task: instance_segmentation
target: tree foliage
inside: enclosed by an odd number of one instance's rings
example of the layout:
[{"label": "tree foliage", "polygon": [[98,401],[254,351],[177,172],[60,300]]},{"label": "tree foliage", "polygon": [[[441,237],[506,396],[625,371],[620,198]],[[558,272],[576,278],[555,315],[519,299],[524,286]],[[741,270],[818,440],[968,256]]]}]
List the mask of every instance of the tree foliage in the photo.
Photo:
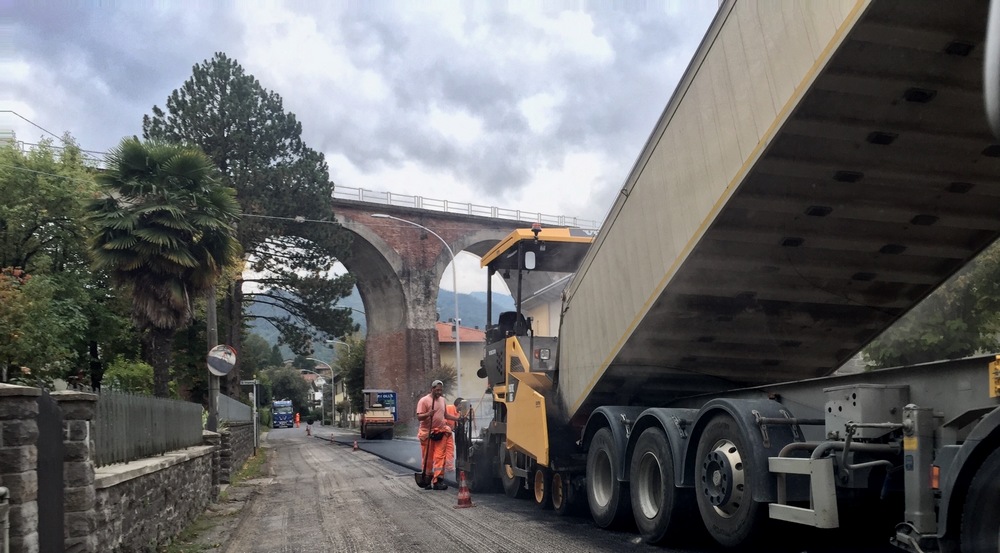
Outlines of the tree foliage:
[{"label": "tree foliage", "polygon": [[[235,61],[219,52],[214,57],[194,66],[191,78],[167,98],[165,111],[156,105],[143,121],[144,137],[193,144],[202,148],[220,171],[225,182],[236,190],[243,212],[249,216],[240,223],[238,236],[251,270],[263,275],[256,288],[269,291],[244,294],[241,279],[234,280],[223,307],[228,343],[241,351],[240,340],[244,301],[257,299],[278,305],[289,314],[270,321],[281,331],[281,340],[299,354],[309,354],[309,327],[331,335],[341,335],[354,329],[348,311],[333,309],[337,300],[349,294],[354,282],[350,276],[328,277],[336,259],[344,254],[349,239],[332,220],[331,200],[333,187],[323,155],[306,146],[301,138],[302,127],[293,114],[285,112],[280,95],[267,90]],[[239,378],[239,367],[230,374],[233,380]],[[313,222],[294,222],[297,217]]]},{"label": "tree foliage", "polygon": [[53,379],[64,375],[68,364],[74,358],[70,338],[82,335],[87,322],[74,304],[58,300],[55,296],[57,289],[51,277],[33,277],[17,269],[5,269],[0,272],[0,360],[5,381],[44,386],[50,384]]},{"label": "tree foliage", "polygon": [[114,390],[147,395],[152,395],[154,386],[153,367],[147,363],[139,361],[130,361],[119,357],[109,363],[104,375],[103,386]]},{"label": "tree foliage", "polygon": [[278,363],[272,363],[271,356],[271,347],[264,338],[256,334],[250,333],[245,338],[242,343],[241,362],[245,375],[256,375],[268,368],[280,366],[280,359]]},{"label": "tree foliage", "polygon": [[427,389],[430,390],[430,382],[436,380],[442,380],[443,395],[450,396],[455,389],[457,382],[457,371],[455,365],[445,363],[432,368],[430,372],[430,380],[427,384]]},{"label": "tree foliage", "polygon": [[337,370],[344,380],[345,391],[353,412],[361,412],[364,406],[362,391],[365,385],[365,367],[366,345],[364,338],[350,336],[345,341],[350,347],[345,356],[338,356],[337,363]]},{"label": "tree foliage", "polygon": [[126,348],[128,328],[115,295],[104,284],[105,275],[90,271],[86,243],[89,232],[83,218],[84,206],[98,190],[91,171],[72,138],[66,135],[63,148],[54,148],[48,140],[28,151],[22,151],[14,142],[0,146],[0,269],[4,274],[0,307],[0,335],[0,365],[13,379],[36,385],[47,385],[54,378],[64,378],[73,383],[82,382],[89,365],[94,381],[100,378],[100,362],[93,363],[99,351],[110,352]]},{"label": "tree foliage", "polygon": [[863,350],[866,363],[875,368],[909,365],[945,359],[955,359],[986,351],[996,351],[1000,343],[1000,259],[1000,243],[995,243],[914,308]]},{"label": "tree foliage", "polygon": [[226,266],[233,263],[240,256],[233,226],[240,212],[232,190],[218,183],[212,162],[200,151],[181,146],[156,142],[142,142],[133,138],[124,140],[109,155],[107,171],[99,177],[107,193],[89,204],[89,217],[94,226],[94,237],[90,248],[96,269],[107,271],[117,285],[128,290],[131,301],[133,321],[143,333],[146,360],[154,367],[154,393],[160,397],[167,397],[174,332],[192,321],[193,301],[214,285]]},{"label": "tree foliage", "polygon": [[311,387],[298,370],[290,367],[282,367],[267,371],[267,379],[270,385],[270,394],[275,399],[288,399],[292,401],[294,412],[307,412],[310,408],[310,395]]}]

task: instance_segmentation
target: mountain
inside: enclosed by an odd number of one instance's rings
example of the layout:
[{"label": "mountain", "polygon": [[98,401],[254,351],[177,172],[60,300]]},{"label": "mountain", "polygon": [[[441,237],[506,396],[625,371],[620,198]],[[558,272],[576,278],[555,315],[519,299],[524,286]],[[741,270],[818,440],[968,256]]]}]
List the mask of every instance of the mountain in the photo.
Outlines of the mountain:
[{"label": "mountain", "polygon": [[[458,295],[459,311],[459,317],[463,326],[485,329],[486,325],[486,300],[487,296],[485,292],[473,292],[471,293],[463,293]],[[438,320],[446,322],[454,318],[455,309],[454,304],[454,294],[448,290],[440,289],[437,302]],[[507,294],[493,293],[493,305],[494,321],[500,312],[514,310],[514,300]]]}]

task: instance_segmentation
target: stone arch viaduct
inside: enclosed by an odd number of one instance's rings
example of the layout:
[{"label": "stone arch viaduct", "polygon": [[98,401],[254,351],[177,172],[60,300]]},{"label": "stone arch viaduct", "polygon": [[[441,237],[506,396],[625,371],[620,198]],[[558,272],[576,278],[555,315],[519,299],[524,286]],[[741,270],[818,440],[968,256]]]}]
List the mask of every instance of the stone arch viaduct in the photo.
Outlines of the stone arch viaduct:
[{"label": "stone arch viaduct", "polygon": [[436,306],[440,282],[453,259],[440,240],[420,228],[387,218],[373,218],[372,213],[384,213],[423,225],[441,236],[456,254],[464,250],[481,257],[499,240],[516,228],[531,225],[521,220],[433,211],[424,209],[334,198],[333,208],[337,221],[354,237],[350,254],[340,261],[356,279],[367,319],[365,387],[397,390],[399,421],[412,421],[417,400],[428,390],[431,370],[439,363]]}]

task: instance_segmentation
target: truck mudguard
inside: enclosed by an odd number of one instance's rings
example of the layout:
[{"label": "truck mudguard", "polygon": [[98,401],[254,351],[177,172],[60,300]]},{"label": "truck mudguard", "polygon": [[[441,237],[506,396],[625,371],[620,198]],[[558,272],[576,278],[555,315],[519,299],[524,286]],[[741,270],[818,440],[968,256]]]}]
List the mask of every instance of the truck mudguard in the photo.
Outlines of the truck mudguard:
[{"label": "truck mudguard", "polygon": [[991,412],[979,422],[958,450],[947,466],[941,466],[942,476],[940,485],[941,495],[938,519],[938,537],[942,538],[955,537],[959,527],[966,490],[983,460],[991,453],[1000,446],[1000,406]]},{"label": "truck mudguard", "polygon": [[[586,452],[593,436],[600,428],[607,427],[611,429],[616,446],[616,453],[619,459],[624,459],[632,424],[646,408],[642,407],[618,406],[602,406],[591,413],[584,430],[582,439],[583,451]],[[616,475],[618,480],[622,482],[627,481],[627,463],[623,462],[618,463],[620,473]]]},{"label": "truck mudguard", "polygon": [[[641,413],[633,425],[627,449],[627,455],[623,463],[624,467],[630,467],[634,442],[643,431],[650,427],[658,427],[664,430],[674,463],[674,467],[682,467],[691,434],[693,423],[698,413],[698,409],[670,408],[649,408]],[[684,479],[683,470],[674,470],[674,487],[684,487]]]},{"label": "truck mudguard", "polygon": [[776,456],[785,445],[797,441],[791,424],[767,425],[764,429],[757,421],[757,417],[776,418],[793,418],[794,414],[776,401],[765,399],[742,399],[718,398],[710,401],[703,406],[690,433],[689,444],[681,471],[684,476],[684,486],[694,486],[697,449],[697,444],[708,421],[721,412],[729,414],[736,422],[750,450],[747,454],[753,461],[752,465],[756,470],[751,471],[750,476],[753,480],[754,500],[760,502],[773,502],[777,500],[777,479],[768,471],[768,457]]}]

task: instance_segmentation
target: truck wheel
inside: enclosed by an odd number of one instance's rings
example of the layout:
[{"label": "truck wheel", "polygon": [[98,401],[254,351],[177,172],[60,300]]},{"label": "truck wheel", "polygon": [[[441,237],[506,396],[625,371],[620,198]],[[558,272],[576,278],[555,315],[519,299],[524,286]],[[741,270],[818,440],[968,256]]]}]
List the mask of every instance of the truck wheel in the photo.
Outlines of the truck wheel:
[{"label": "truck wheel", "polygon": [[1000,495],[1000,448],[990,454],[979,468],[970,484],[963,510],[961,525],[961,552],[966,553],[979,553],[984,552],[995,553],[1000,550],[1000,504],[997,500]]},{"label": "truck wheel", "polygon": [[555,472],[551,474],[551,484],[550,482],[552,508],[557,515],[562,516],[568,516],[573,510],[573,504],[575,500],[574,493],[571,483],[571,478],[569,474],[564,472]]},{"label": "truck wheel", "polygon": [[394,436],[394,429],[390,429],[388,430],[382,434],[383,439],[390,440],[392,440]]},{"label": "truck wheel", "polygon": [[617,456],[611,430],[603,427],[595,433],[587,453],[586,485],[589,508],[593,519],[600,528],[616,527],[626,520],[630,504],[628,488],[620,483],[616,477],[620,461]]},{"label": "truck wheel", "polygon": [[533,498],[536,506],[544,510],[552,509],[552,473],[547,467],[538,467],[534,474],[533,483]]},{"label": "truck wheel", "polygon": [[722,545],[732,547],[751,541],[758,534],[766,518],[766,509],[761,509],[761,504],[752,499],[752,471],[759,469],[752,466],[752,459],[745,441],[735,420],[730,415],[720,414],[711,419],[705,428],[698,444],[695,472],[696,496],[699,511],[706,528],[711,536]]},{"label": "truck wheel", "polygon": [[513,470],[513,457],[515,453],[501,446],[501,452],[502,458],[499,467],[500,478],[506,495],[511,498],[523,498],[527,497],[527,490],[525,489],[524,478],[516,475]]},{"label": "truck wheel", "polygon": [[632,511],[637,527],[645,542],[652,544],[659,544],[671,538],[675,541],[688,527],[684,514],[693,512],[694,506],[693,490],[674,487],[675,466],[665,435],[659,428],[648,428],[639,436],[634,449],[630,466],[630,490]]}]

